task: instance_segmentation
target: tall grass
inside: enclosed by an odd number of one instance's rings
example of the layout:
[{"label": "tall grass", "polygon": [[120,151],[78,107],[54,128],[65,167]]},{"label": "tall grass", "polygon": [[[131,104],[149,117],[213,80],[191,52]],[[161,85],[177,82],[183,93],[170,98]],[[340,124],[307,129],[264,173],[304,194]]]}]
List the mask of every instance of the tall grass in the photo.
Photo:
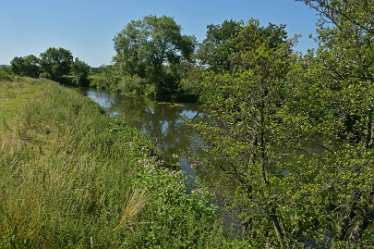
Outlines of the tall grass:
[{"label": "tall grass", "polygon": [[[110,234],[120,220],[120,214],[131,188],[132,179],[140,169],[142,165],[135,159],[144,156],[135,148],[148,143],[141,135],[129,128],[113,130],[121,124],[100,112],[100,108],[72,90],[68,90],[53,84],[41,83],[43,87],[39,97],[28,101],[13,120],[12,126],[15,134],[4,136],[0,164],[1,169],[0,238],[0,247],[28,247],[32,248],[77,247],[89,247],[93,241],[104,246],[111,246]],[[15,139],[19,145],[15,147]]]}]

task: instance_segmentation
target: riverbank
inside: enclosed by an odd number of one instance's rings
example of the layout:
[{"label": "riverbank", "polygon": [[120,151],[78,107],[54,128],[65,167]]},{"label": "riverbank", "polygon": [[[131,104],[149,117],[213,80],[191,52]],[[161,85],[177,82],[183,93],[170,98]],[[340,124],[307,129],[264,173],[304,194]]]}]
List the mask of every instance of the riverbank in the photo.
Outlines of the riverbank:
[{"label": "riverbank", "polygon": [[109,116],[96,104],[73,89],[66,89],[56,83],[44,80],[25,78],[16,78],[0,81],[0,169],[2,173],[0,177],[0,248],[248,248],[248,242],[225,238],[214,206],[209,196],[204,194],[186,195],[182,174],[161,167],[150,151],[157,151],[152,144],[136,129],[128,127],[120,119]]}]

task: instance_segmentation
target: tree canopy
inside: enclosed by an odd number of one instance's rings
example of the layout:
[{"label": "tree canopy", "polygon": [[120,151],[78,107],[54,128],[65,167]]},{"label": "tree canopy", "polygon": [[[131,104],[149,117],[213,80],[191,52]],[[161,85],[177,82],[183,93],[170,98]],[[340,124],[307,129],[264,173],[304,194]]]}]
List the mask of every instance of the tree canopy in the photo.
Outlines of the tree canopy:
[{"label": "tree canopy", "polygon": [[123,74],[127,74],[145,79],[146,83],[154,86],[154,94],[157,99],[169,98],[178,92],[180,78],[178,74],[178,65],[185,61],[191,61],[195,46],[195,38],[191,36],[181,35],[181,27],[177,24],[173,18],[166,16],[156,17],[158,16],[147,16],[140,20],[135,20],[130,22],[114,39],[114,45],[116,53],[114,61],[120,68]]},{"label": "tree canopy", "polygon": [[[292,58],[291,54],[292,40],[288,40],[284,27],[271,24],[266,27],[261,26],[259,21],[252,19],[245,25],[240,25],[240,30],[226,40],[224,46],[220,44],[209,47],[213,55],[217,55],[216,50],[227,57],[224,61],[230,62],[222,67],[220,60],[207,60],[212,64],[204,78],[202,96],[205,109],[214,121],[203,121],[195,126],[203,137],[206,143],[204,147],[207,157],[197,162],[197,169],[203,179],[209,184],[223,197],[230,199],[237,194],[234,201],[242,211],[241,215],[251,236],[263,238],[265,233],[279,241],[282,246],[285,242],[286,231],[281,222],[282,218],[278,213],[277,196],[280,190],[278,184],[272,183],[282,169],[277,163],[278,158],[274,151],[279,150],[278,145],[281,122],[279,115],[284,101],[286,78],[291,66]],[[270,223],[274,229],[272,233],[269,229]],[[214,27],[223,27],[226,23]]]},{"label": "tree canopy", "polygon": [[238,212],[246,233],[252,240],[254,246],[260,248],[271,245],[276,248],[308,247],[365,248],[372,243],[372,228],[374,185],[373,127],[372,123],[374,106],[373,67],[373,15],[374,5],[372,1],[305,1],[306,4],[317,10],[322,15],[317,29],[319,48],[302,56],[292,51],[295,39],[288,39],[283,25],[260,26],[259,21],[251,20],[246,25],[230,21],[208,27],[207,37],[200,49],[200,57],[207,67],[201,88],[204,111],[210,115],[210,120],[202,119],[193,125],[203,139],[202,150],[195,163],[200,179],[222,198],[227,200],[227,206]]},{"label": "tree canopy", "polygon": [[73,60],[72,52],[63,48],[55,48],[51,47],[44,52],[40,54],[40,58],[34,55],[30,55],[23,57],[15,57],[11,62],[11,69],[14,74],[23,76],[27,76],[36,78],[41,77],[53,80],[65,84],[70,84],[84,86],[88,86],[90,82],[89,81],[88,76],[91,68],[88,64],[76,58]]},{"label": "tree canopy", "polygon": [[73,57],[71,51],[67,50],[63,48],[48,48],[45,52],[41,53],[40,57],[40,61],[41,67],[43,71],[43,76],[50,79],[57,81],[61,81],[64,75],[68,75],[70,73],[71,67],[73,63]]},{"label": "tree canopy", "polygon": [[71,66],[71,70],[70,74],[72,75],[72,83],[76,85],[83,86],[89,86],[89,82],[88,77],[90,70],[90,66],[86,63],[85,62],[80,60],[77,58],[75,58],[75,59]]},{"label": "tree canopy", "polygon": [[11,62],[11,69],[14,74],[36,78],[38,78],[40,73],[40,59],[33,55],[27,55],[29,56],[19,57],[15,57]]},{"label": "tree canopy", "polygon": [[225,21],[219,25],[214,25],[212,24],[207,26],[206,37],[200,47],[198,53],[198,57],[204,65],[208,65],[212,69],[216,71],[228,69],[230,66],[230,62],[231,60],[230,55],[234,52],[239,52],[234,50],[232,38],[236,37],[237,35],[243,27],[243,23],[231,20]]}]

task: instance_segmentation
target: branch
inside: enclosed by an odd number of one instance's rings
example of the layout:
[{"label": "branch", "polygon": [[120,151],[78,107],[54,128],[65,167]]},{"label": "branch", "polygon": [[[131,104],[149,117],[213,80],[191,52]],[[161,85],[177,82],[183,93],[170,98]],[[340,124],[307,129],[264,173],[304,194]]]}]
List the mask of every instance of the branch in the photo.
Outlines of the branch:
[{"label": "branch", "polygon": [[[339,15],[344,19],[359,27],[367,32],[372,35],[374,35],[374,32],[372,28],[370,28],[351,18],[345,13],[343,11],[339,10],[338,6],[334,8],[327,2],[329,1],[317,0],[312,1],[304,0],[297,0],[300,1],[305,2],[305,4],[315,10],[319,13],[327,18],[333,23],[335,24],[335,26],[341,30],[341,27],[338,26],[340,26],[337,22],[334,17],[334,12]],[[314,2],[315,4],[311,3]]]}]

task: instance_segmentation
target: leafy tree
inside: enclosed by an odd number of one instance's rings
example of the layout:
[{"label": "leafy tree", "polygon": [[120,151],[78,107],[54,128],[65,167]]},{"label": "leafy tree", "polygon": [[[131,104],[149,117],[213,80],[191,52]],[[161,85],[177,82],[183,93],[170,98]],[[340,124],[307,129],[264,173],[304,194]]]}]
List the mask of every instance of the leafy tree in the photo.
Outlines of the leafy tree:
[{"label": "leafy tree", "polygon": [[178,70],[178,74],[179,74],[181,79],[180,86],[180,87],[184,93],[188,93],[189,95],[187,100],[197,100],[201,90],[200,84],[202,80],[203,73],[205,72],[205,68],[201,65],[198,65],[194,63],[183,63],[179,66]]},{"label": "leafy tree", "polygon": [[209,66],[210,70],[218,71],[223,70],[228,70],[231,66],[231,60],[230,56],[235,52],[239,52],[235,48],[232,43],[232,38],[236,37],[242,28],[244,23],[231,20],[226,21],[219,25],[208,25],[207,30],[206,38],[201,45],[198,52],[198,57],[202,63]]},{"label": "leafy tree", "polygon": [[[305,0],[303,2],[319,12],[321,16],[318,26],[318,32],[319,48],[306,56],[299,66],[290,82],[291,96],[287,110],[292,114],[294,121],[302,125],[294,127],[293,131],[302,134],[303,139],[311,141],[324,151],[319,156],[309,160],[307,164],[312,164],[319,169],[314,176],[313,187],[316,192],[311,191],[309,206],[313,200],[316,220],[315,231],[320,231],[320,238],[327,231],[333,245],[350,248],[363,248],[373,243],[371,224],[374,215],[372,206],[374,193],[373,172],[373,132],[372,118],[374,107],[374,66],[373,25],[374,1],[329,1],[317,0],[313,1]],[[320,213],[326,214],[321,217]]]},{"label": "leafy tree", "polygon": [[154,93],[156,98],[168,98],[177,92],[180,79],[178,74],[176,68],[181,62],[190,60],[195,47],[195,40],[192,36],[181,35],[181,29],[171,17],[163,16],[159,17],[155,16],[147,16],[140,20],[136,20],[129,23],[114,39],[114,45],[116,52],[114,59],[115,63],[120,66],[123,74],[135,75],[144,79],[149,84],[154,85],[155,89]]},{"label": "leafy tree", "polygon": [[88,76],[90,71],[90,66],[86,63],[76,58],[72,65],[71,69],[71,73],[73,78],[72,83],[81,86],[88,86],[89,84]]},{"label": "leafy tree", "polygon": [[15,57],[11,62],[11,69],[13,73],[19,75],[23,76],[27,76],[35,78],[38,78],[40,73],[40,69],[39,60],[36,56],[32,55],[27,55],[29,56],[21,57]]},{"label": "leafy tree", "polygon": [[288,40],[283,26],[270,25],[262,28],[253,19],[234,36],[216,47],[212,45],[210,55],[224,55],[227,61],[225,65],[212,59],[202,85],[205,108],[213,120],[207,122],[202,121],[194,126],[205,140],[203,156],[195,163],[200,175],[217,193],[228,198],[230,205],[239,211],[246,232],[259,248],[271,244],[277,247],[308,246],[343,248],[364,248],[372,244],[372,228],[374,185],[373,180],[373,133],[372,116],[374,100],[373,82],[372,7],[372,2],[366,1],[350,3],[346,1],[305,1],[320,12],[322,16],[318,32],[320,47],[303,57],[294,58],[291,54],[292,40]]},{"label": "leafy tree", "polygon": [[365,132],[356,130],[355,140],[365,139],[366,147],[372,147],[373,141],[371,129],[372,125],[372,115],[374,107],[373,102],[373,96],[369,94],[374,82],[374,47],[373,43],[374,29],[374,1],[370,0],[349,2],[345,1],[325,1],[319,0],[311,1],[305,1],[305,3],[319,12],[321,16],[318,32],[318,38],[320,42],[320,46],[317,52],[318,60],[324,63],[325,77],[334,81],[336,90],[343,90],[349,87],[352,92],[361,93],[356,95],[349,96],[350,100],[352,97],[361,98],[355,100],[363,103],[359,111],[360,115],[346,113],[346,123],[345,132],[352,133],[354,128],[354,123],[360,122],[358,116],[365,115],[361,118],[367,119],[368,125]]},{"label": "leafy tree", "polygon": [[73,62],[73,57],[71,51],[67,50],[63,48],[48,48],[45,52],[41,53],[40,57],[40,61],[41,67],[43,74],[43,76],[49,79],[56,81],[61,81],[65,75],[67,75],[70,73]]},{"label": "leafy tree", "polygon": [[225,42],[225,52],[222,46],[211,47],[213,56],[216,50],[230,58],[230,65],[222,67],[214,60],[210,71],[204,77],[202,94],[205,110],[210,116],[213,121],[202,121],[194,126],[204,139],[205,143],[204,147],[205,155],[196,162],[197,170],[204,181],[223,197],[227,198],[239,212],[248,235],[256,239],[259,247],[269,243],[275,246],[286,246],[288,242],[288,230],[284,223],[281,209],[278,204],[282,198],[285,180],[282,175],[284,165],[280,164],[278,153],[282,149],[279,145],[280,138],[278,133],[282,130],[281,107],[284,102],[286,79],[292,63],[291,48],[294,40],[288,40],[284,26],[271,25],[262,28],[257,20],[251,19],[248,24],[240,27],[240,31]]}]

